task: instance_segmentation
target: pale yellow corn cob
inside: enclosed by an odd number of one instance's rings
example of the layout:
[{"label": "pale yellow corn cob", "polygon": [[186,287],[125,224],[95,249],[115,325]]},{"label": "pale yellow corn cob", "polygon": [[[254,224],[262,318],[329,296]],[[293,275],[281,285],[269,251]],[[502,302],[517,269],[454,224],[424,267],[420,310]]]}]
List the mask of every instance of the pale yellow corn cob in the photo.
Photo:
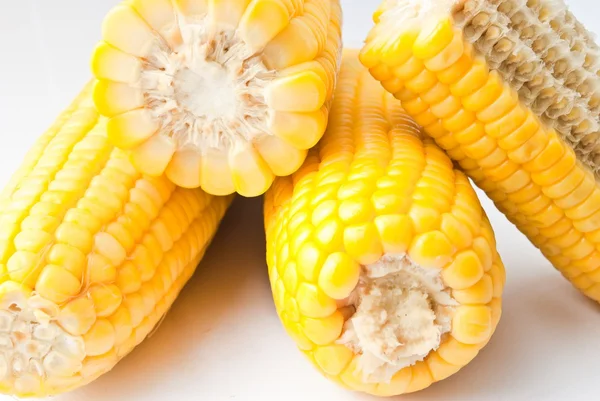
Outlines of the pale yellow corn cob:
[{"label": "pale yellow corn cob", "polygon": [[166,177],[143,177],[133,166],[125,154],[110,145],[106,133],[106,119],[99,116],[93,105],[90,83],[32,148],[0,197],[0,392],[21,397],[44,396],[65,392],[88,383],[109,370],[147,336],[168,310],[199,263],[232,197],[214,197],[200,190],[176,188]]},{"label": "pale yellow corn cob", "polygon": [[472,360],[491,337],[501,315],[501,297],[505,280],[503,264],[495,248],[495,238],[486,216],[466,176],[454,169],[450,160],[430,139],[423,139],[419,128],[360,64],[357,52],[346,50],[328,128],[320,143],[310,152],[303,166],[291,177],[277,178],[264,199],[268,270],[277,312],[289,334],[304,353],[325,376],[350,389],[386,396],[418,391],[453,374]]},{"label": "pale yellow corn cob", "polygon": [[363,62],[388,91],[400,100],[405,109],[494,201],[498,207],[543,253],[565,277],[590,298],[600,302],[600,187],[597,180],[600,163],[599,121],[600,99],[598,48],[585,30],[566,9],[562,0],[470,0],[466,1],[438,0],[419,2],[412,0],[392,0],[384,3],[375,16],[376,24],[360,56]]},{"label": "pale yellow corn cob", "polygon": [[341,12],[339,0],[126,0],[111,11],[104,21],[102,42],[97,46],[92,59],[92,69],[98,81],[95,88],[94,99],[100,113],[110,118],[107,129],[113,145],[132,152],[135,165],[142,172],[152,175],[165,173],[175,184],[190,188],[200,187],[210,194],[225,195],[236,192],[247,197],[264,194],[275,177],[292,174],[302,163],[308,150],[322,137],[328,119],[328,111],[338,72],[341,49]]}]

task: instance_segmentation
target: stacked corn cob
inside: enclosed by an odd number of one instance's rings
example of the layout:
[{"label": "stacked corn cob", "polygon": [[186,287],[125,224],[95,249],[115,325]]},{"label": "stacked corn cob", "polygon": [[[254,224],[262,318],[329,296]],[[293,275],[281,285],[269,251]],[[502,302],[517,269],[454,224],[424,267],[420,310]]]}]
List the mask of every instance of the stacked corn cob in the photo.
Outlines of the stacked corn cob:
[{"label": "stacked corn cob", "polygon": [[351,389],[383,396],[417,391],[451,375],[470,362],[487,343],[500,319],[504,272],[491,227],[467,179],[431,140],[423,137],[418,123],[577,287],[600,302],[600,189],[595,181],[600,170],[598,46],[559,0],[385,0],[375,15],[376,24],[361,54],[347,50],[341,68],[341,8],[338,0],[127,0],[110,12],[104,22],[103,40],[94,51],[91,67],[96,78],[36,144],[0,198],[0,392],[25,396],[56,394],[86,384],[108,370],[142,341],[166,312],[200,260],[235,192],[247,197],[266,193],[264,204],[268,270],[278,314],[295,343],[325,376]]},{"label": "stacked corn cob", "polygon": [[115,146],[133,151],[133,162],[142,172],[153,175],[165,173],[176,184],[186,187],[201,187],[210,194],[223,195],[237,192],[245,196],[257,196],[265,192],[276,176],[292,174],[302,163],[308,149],[318,141],[325,130],[330,102],[337,75],[341,46],[341,10],[338,0],[129,0],[118,6],[106,17],[103,29],[103,40],[95,50],[92,63],[94,73],[98,80],[93,97],[100,113],[109,117],[108,134]]},{"label": "stacked corn cob", "polygon": [[600,127],[598,112],[600,103],[598,49],[590,35],[566,8],[562,0],[435,0],[419,2],[412,0],[388,0],[375,15],[376,24],[361,55],[363,62],[383,85],[399,99],[406,110],[495,202],[498,207],[543,252],[562,274],[590,298],[600,302],[600,187],[597,182],[599,165],[598,142]]},{"label": "stacked corn cob", "polygon": [[327,131],[318,145],[311,150],[304,165],[293,176],[276,179],[265,200],[265,220],[269,274],[278,313],[285,327],[298,346],[323,374],[350,388],[380,395],[395,395],[419,390],[454,373],[469,362],[488,341],[500,317],[504,270],[490,225],[466,177],[454,169],[448,157],[429,140],[421,138],[420,129],[360,64],[356,52],[348,51],[345,56]]},{"label": "stacked corn cob", "polygon": [[57,394],[88,383],[109,370],[147,336],[169,308],[195,269],[212,239],[232,197],[214,197],[200,190],[177,188],[164,177],[144,177],[136,170],[123,152],[111,146],[106,133],[107,120],[99,116],[93,105],[90,84],[37,142],[0,196],[0,391],[24,397]]}]

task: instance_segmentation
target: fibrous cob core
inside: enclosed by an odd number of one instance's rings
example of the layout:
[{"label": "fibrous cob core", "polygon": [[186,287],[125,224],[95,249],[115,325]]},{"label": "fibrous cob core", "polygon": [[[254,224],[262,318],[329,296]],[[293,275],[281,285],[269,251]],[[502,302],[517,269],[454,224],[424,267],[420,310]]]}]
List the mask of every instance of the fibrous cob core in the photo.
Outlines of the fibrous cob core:
[{"label": "fibrous cob core", "polygon": [[233,147],[237,140],[251,141],[268,130],[269,109],[264,102],[265,83],[274,79],[274,73],[266,68],[259,57],[253,55],[253,51],[238,37],[232,28],[212,29],[207,21],[199,24],[182,24],[180,28],[183,39],[182,43],[173,50],[167,47],[157,47],[143,67],[140,81],[147,109],[160,124],[157,134],[173,138],[177,149],[191,148],[198,153],[207,148]]},{"label": "fibrous cob core", "polygon": [[[83,361],[86,355],[83,337],[71,335],[58,324],[60,307],[38,295],[29,296],[18,287],[11,290],[4,292],[0,305],[0,381],[12,376],[15,390],[20,394],[29,395],[30,390],[39,386],[40,382],[48,380],[54,385],[63,385],[68,386],[71,375],[81,370]],[[67,326],[70,322],[64,321]]]},{"label": "fibrous cob core", "polygon": [[439,269],[426,269],[417,265],[407,255],[397,256],[384,256],[377,262],[364,267],[359,283],[349,299],[349,303],[355,307],[356,313],[345,323],[344,334],[339,341],[360,355],[359,367],[363,373],[365,382],[389,382],[395,373],[424,359],[432,350],[436,350],[441,344],[443,336],[451,330],[452,312],[457,303],[450,294],[450,290],[444,286]]}]

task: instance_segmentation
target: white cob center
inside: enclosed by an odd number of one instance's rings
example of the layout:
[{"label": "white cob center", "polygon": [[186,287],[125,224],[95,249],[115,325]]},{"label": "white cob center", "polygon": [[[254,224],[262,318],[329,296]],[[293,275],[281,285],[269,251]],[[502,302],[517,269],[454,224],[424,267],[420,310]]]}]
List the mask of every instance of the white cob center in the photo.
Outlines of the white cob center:
[{"label": "white cob center", "polygon": [[389,382],[395,373],[424,359],[432,350],[436,350],[442,342],[443,336],[451,330],[451,320],[454,307],[459,304],[451,297],[449,289],[444,286],[439,269],[427,269],[414,264],[407,255],[385,255],[378,262],[365,266],[358,285],[349,299],[349,303],[355,307],[356,313],[346,322],[340,342],[359,354],[359,368],[363,373],[366,382]]},{"label": "white cob center", "polygon": [[202,116],[207,119],[211,120],[220,119],[231,119],[235,117],[237,102],[236,103],[235,89],[232,80],[229,79],[227,70],[217,63],[213,62],[203,62],[201,71],[197,71],[187,68],[179,70],[173,78],[175,100],[180,106],[196,116]]},{"label": "white cob center", "polygon": [[42,382],[49,380],[56,384],[61,377],[65,380],[82,369],[82,363],[85,357],[85,345],[82,336],[72,336],[58,324],[59,309],[57,305],[37,295],[26,298],[20,290],[4,293],[0,305],[0,383],[13,383],[14,388],[20,392],[27,392],[40,386]]},{"label": "white cob center", "polygon": [[250,141],[257,136],[268,132],[269,110],[264,98],[264,88],[274,77],[274,72],[268,70],[261,60],[237,35],[236,30],[212,27],[206,20],[190,23],[180,22],[181,43],[172,49],[165,44],[156,47],[149,57],[141,72],[141,85],[146,105],[160,125],[160,134],[172,137],[177,143],[178,148],[191,147],[200,150],[207,147],[220,148],[224,145],[228,147],[236,140]]}]

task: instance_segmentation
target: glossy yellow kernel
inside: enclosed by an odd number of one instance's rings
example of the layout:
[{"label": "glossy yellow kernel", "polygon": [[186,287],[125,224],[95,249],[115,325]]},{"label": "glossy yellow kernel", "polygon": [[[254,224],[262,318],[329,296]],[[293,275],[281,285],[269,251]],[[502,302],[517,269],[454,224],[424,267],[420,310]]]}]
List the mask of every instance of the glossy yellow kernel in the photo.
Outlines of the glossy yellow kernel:
[{"label": "glossy yellow kernel", "polygon": [[464,305],[459,307],[455,310],[452,322],[452,336],[460,342],[466,344],[475,344],[480,343],[486,340],[490,337],[492,330],[492,310],[487,306],[476,306]]},{"label": "glossy yellow kernel", "polygon": [[6,265],[6,271],[11,279],[17,282],[20,282],[29,287],[34,287],[42,270],[44,266],[39,254],[26,251],[17,251],[10,256]]},{"label": "glossy yellow kernel", "polygon": [[304,350],[310,350],[315,346],[307,337],[303,332],[303,330],[299,323],[291,322],[282,318],[282,322],[284,325],[285,329],[288,334],[297,345],[299,349]]},{"label": "glossy yellow kernel", "polygon": [[336,310],[334,313],[329,316],[321,318],[301,318],[301,324],[304,334],[314,343],[318,345],[326,345],[331,343],[337,339],[341,335],[344,322],[344,318],[341,312]]},{"label": "glossy yellow kernel", "polygon": [[[450,90],[453,95],[460,98],[468,96],[474,93],[484,86],[490,75],[485,60],[479,58],[467,66],[466,70],[462,76],[460,76],[458,80],[451,82],[450,86]],[[473,112],[478,110],[469,110]],[[486,106],[481,106],[482,108]]]},{"label": "glossy yellow kernel", "polygon": [[335,200],[327,200],[320,203],[312,209],[311,223],[315,226],[317,226],[332,215],[333,215],[337,212],[338,204]]},{"label": "glossy yellow kernel", "polygon": [[563,156],[566,150],[561,140],[555,132],[551,132],[547,134],[548,138],[547,146],[533,159],[523,165],[524,169],[530,172],[540,172],[550,167],[559,161]]},{"label": "glossy yellow kernel", "polygon": [[129,337],[133,331],[133,328],[131,322],[131,316],[128,309],[124,306],[120,306],[108,319],[115,331],[115,345],[119,346],[125,342]]},{"label": "glossy yellow kernel", "polygon": [[286,290],[290,293],[294,294],[297,288],[298,284],[298,271],[296,262],[291,261],[286,264],[283,275],[283,280]]},{"label": "glossy yellow kernel", "polygon": [[98,284],[90,288],[88,292],[94,303],[96,314],[100,317],[110,316],[121,304],[122,300],[122,294],[117,286],[113,284]]},{"label": "glossy yellow kernel", "polygon": [[141,286],[141,277],[140,273],[136,267],[131,261],[127,261],[118,271],[116,280],[116,284],[119,288],[123,294],[129,294],[135,292],[139,290]]},{"label": "glossy yellow kernel", "polygon": [[330,315],[338,308],[335,300],[328,296],[316,286],[308,283],[301,283],[298,288],[296,297],[301,314],[308,317],[315,318],[322,318]]},{"label": "glossy yellow kernel", "polygon": [[379,383],[377,387],[377,394],[385,397],[390,396],[395,396],[399,394],[403,394],[406,392],[409,385],[412,380],[412,367],[405,367],[396,373],[392,378],[389,383],[383,382]]},{"label": "glossy yellow kernel", "polygon": [[59,266],[51,265],[47,265],[41,272],[36,284],[35,289],[42,297],[59,304],[68,300],[79,292],[81,288],[81,283],[73,274]]},{"label": "glossy yellow kernel", "polygon": [[423,267],[438,268],[442,268],[450,262],[455,249],[446,236],[441,231],[432,231],[432,232],[416,235],[409,249],[409,255],[413,261]]},{"label": "glossy yellow kernel", "polygon": [[453,28],[454,25],[450,17],[441,19],[432,18],[428,23],[421,27],[421,31],[413,45],[413,52],[415,56],[421,59],[428,59],[437,55],[452,42],[455,32]]},{"label": "glossy yellow kernel", "polygon": [[319,276],[318,284],[325,294],[334,299],[343,299],[350,295],[356,286],[360,275],[360,265],[345,253],[337,252],[328,256],[324,263]]},{"label": "glossy yellow kernel", "polygon": [[98,254],[89,254],[85,273],[87,281],[91,283],[109,283],[115,281],[117,277],[117,270],[110,260],[103,256]]},{"label": "glossy yellow kernel", "polygon": [[322,346],[317,348],[314,353],[315,361],[324,372],[331,375],[336,375],[340,374],[353,358],[354,354],[350,349],[342,345],[329,345],[327,346]]},{"label": "glossy yellow kernel", "polygon": [[460,80],[464,75],[468,73],[473,65],[473,54],[471,46],[467,45],[464,53],[458,58],[456,62],[437,72],[438,79],[442,84],[450,85]]},{"label": "glossy yellow kernel", "polygon": [[389,41],[381,54],[381,61],[385,64],[394,67],[405,63],[412,55],[412,47],[419,34],[418,30],[407,30],[398,34],[394,39]]},{"label": "glossy yellow kernel", "polygon": [[346,252],[353,258],[361,264],[365,265],[377,261],[383,253],[383,249],[377,228],[373,222],[347,227],[344,231],[344,237],[343,239]]},{"label": "glossy yellow kernel", "polygon": [[372,220],[375,216],[375,211],[369,199],[363,199],[359,198],[357,199],[348,199],[341,202],[338,210],[338,214],[342,222],[347,225],[367,222]]},{"label": "glossy yellow kernel", "polygon": [[313,242],[309,241],[303,244],[298,253],[296,262],[299,274],[305,280],[312,282],[316,282],[320,271],[326,257],[323,251]]},{"label": "glossy yellow kernel", "polygon": [[468,49],[463,38],[462,30],[454,29],[454,36],[451,42],[435,56],[425,61],[425,66],[430,70],[434,72],[442,71],[448,68],[458,61]]},{"label": "glossy yellow kernel", "polygon": [[82,335],[89,331],[89,330],[96,320],[96,314],[92,300],[86,297],[79,297],[69,302],[61,308],[58,319],[58,323],[68,332],[73,335]]},{"label": "glossy yellow kernel", "polygon": [[[402,183],[406,186],[411,183],[406,181],[400,181],[400,185],[395,185],[396,181],[389,180],[387,183],[382,180],[378,183],[382,185],[386,184],[386,188],[378,190],[373,194],[372,199],[377,215],[392,214],[405,213],[410,205],[409,199],[401,195],[403,190]],[[392,187],[387,187],[388,184]]]},{"label": "glossy yellow kernel", "polygon": [[401,254],[406,253],[411,243],[414,233],[414,231],[411,218],[405,215],[383,215],[375,218],[375,222],[383,248],[384,252],[388,254]]},{"label": "glossy yellow kernel", "polygon": [[284,309],[289,319],[294,322],[298,322],[300,319],[300,313],[298,305],[295,299],[290,296],[286,296],[288,297],[285,297],[284,305]]},{"label": "glossy yellow kernel", "polygon": [[482,277],[484,273],[483,266],[477,254],[471,250],[465,250],[456,254],[453,261],[442,271],[442,277],[445,283],[452,288],[458,290],[466,289],[479,281]]},{"label": "glossy yellow kernel", "polygon": [[434,351],[428,354],[426,361],[432,376],[435,381],[441,381],[454,374],[460,370],[461,366],[453,365],[449,363],[440,357],[438,353]]},{"label": "glossy yellow kernel", "polygon": [[55,234],[56,240],[60,243],[70,245],[78,249],[84,253],[88,253],[91,251],[93,244],[93,239],[89,231],[73,223],[63,223],[58,228]]},{"label": "glossy yellow kernel", "polygon": [[440,346],[437,351],[437,354],[444,360],[453,365],[464,366],[471,362],[478,354],[481,348],[481,344],[464,344],[452,337],[448,337]]},{"label": "glossy yellow kernel", "polygon": [[441,221],[440,229],[454,246],[459,250],[464,249],[472,245],[473,237],[469,229],[450,213],[447,213],[442,216]]},{"label": "glossy yellow kernel", "polygon": [[144,318],[144,300],[140,293],[136,291],[136,293],[129,294],[123,299],[123,303],[128,309],[130,313],[132,324],[135,328],[141,323]]},{"label": "glossy yellow kernel", "polygon": [[[414,202],[408,214],[412,222],[412,226],[414,227],[415,233],[424,233],[438,229],[440,224],[440,210],[434,207],[435,203],[427,201]],[[439,195],[437,199],[440,199]]]},{"label": "glossy yellow kernel", "polygon": [[328,219],[315,228],[313,236],[320,248],[327,252],[333,252],[340,251],[343,246],[344,237],[343,224],[337,219]]},{"label": "glossy yellow kernel", "polygon": [[[455,300],[461,304],[485,304],[489,303],[495,294],[494,289],[494,282],[492,278],[489,274],[484,274],[478,282],[467,288],[460,290],[453,290],[452,294]],[[497,276],[495,280],[500,280]]]},{"label": "glossy yellow kernel", "polygon": [[52,246],[48,255],[48,262],[55,265],[63,267],[70,272],[76,277],[81,278],[83,275],[86,264],[86,256],[81,251],[74,247],[64,244],[56,244]]},{"label": "glossy yellow kernel", "polygon": [[93,325],[87,333],[83,337],[85,345],[85,351],[87,356],[94,356],[101,355],[111,350],[115,343],[115,330],[111,323],[105,319],[98,319]]}]

